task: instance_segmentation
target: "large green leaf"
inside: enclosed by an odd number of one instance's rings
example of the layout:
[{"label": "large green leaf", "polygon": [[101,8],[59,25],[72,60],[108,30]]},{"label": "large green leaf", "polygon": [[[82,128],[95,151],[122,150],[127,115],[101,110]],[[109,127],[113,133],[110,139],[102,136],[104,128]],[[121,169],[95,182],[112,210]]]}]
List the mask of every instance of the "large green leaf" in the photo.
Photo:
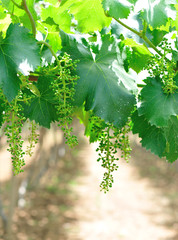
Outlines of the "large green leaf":
[{"label": "large green leaf", "polygon": [[111,19],[105,16],[105,15],[104,11],[102,7],[101,0],[84,0],[86,1],[80,0],[66,0],[68,1],[63,1],[60,7],[59,8],[64,11],[69,10],[70,13],[74,15],[75,18],[78,22],[78,30],[81,32],[92,32],[96,30],[100,30],[106,26],[109,26]]},{"label": "large green leaf", "polygon": [[144,116],[140,116],[138,115],[138,111],[135,111],[132,116],[133,127],[132,131],[134,134],[138,133],[140,138],[142,138],[141,142],[143,147],[144,147],[148,150],[151,150],[151,152],[161,157],[163,156],[166,146],[166,139],[164,135],[164,130],[155,126],[151,126],[145,118]]},{"label": "large green leaf", "polygon": [[36,84],[34,83],[37,88],[39,92],[38,94],[34,95],[30,90],[26,90],[25,92],[29,97],[33,96],[31,103],[27,105],[23,105],[25,117],[30,119],[31,120],[35,120],[35,122],[42,126],[49,128],[50,128],[50,123],[57,120],[58,118],[56,112],[56,103],[55,96],[51,88],[50,87],[50,78],[47,76],[40,76]]},{"label": "large green leaf", "polygon": [[18,68],[20,64],[21,63],[25,61],[28,64],[32,67],[35,68],[40,64],[40,58],[38,53],[39,51],[39,47],[36,42],[36,41],[29,33],[27,29],[16,24],[11,24],[8,29],[7,31],[6,38],[1,42],[0,47],[0,73],[1,71],[0,78],[0,85],[2,88],[4,93],[9,101],[11,101],[17,94],[19,87],[20,80],[19,79],[17,75]]},{"label": "large green leaf", "polygon": [[110,38],[107,34],[102,41],[102,46],[98,54],[94,58],[90,50],[88,46],[88,48],[81,44],[77,42],[74,35],[68,35],[61,31],[61,36],[62,40],[63,50],[69,53],[73,59],[80,59],[77,69],[77,73],[80,77],[77,83],[76,89],[75,100],[75,104],[80,107],[84,102],[86,111],[92,109],[96,115],[102,118],[107,122],[114,123],[115,125],[120,127],[124,125],[129,115],[132,110],[135,103],[135,97],[125,88],[119,84],[118,78],[113,71],[111,67],[113,62],[117,57],[116,49],[114,45],[111,45]]},{"label": "large green leaf", "polygon": [[104,0],[102,1],[103,7],[104,9],[107,14],[111,17],[113,17],[117,19],[122,18],[120,19],[124,18],[127,18],[129,15],[133,5],[129,2],[131,1],[125,0],[126,1],[120,0]]},{"label": "large green leaf", "polygon": [[164,93],[162,87],[161,79],[157,78],[148,78],[145,80],[146,84],[141,91],[141,96],[142,102],[141,106],[139,109],[139,115],[140,115],[144,114],[146,118],[147,118],[151,125],[162,126],[167,126],[168,121],[170,117],[170,116],[178,114],[178,93],[171,94],[169,95]]},{"label": "large green leaf", "polygon": [[154,28],[164,25],[168,22],[169,18],[175,19],[176,17],[176,10],[174,6],[175,3],[176,5],[176,0],[145,0],[144,5],[143,17],[146,21],[149,24]]},{"label": "large green leaf", "polygon": [[167,146],[165,155],[168,160],[172,162],[178,159],[178,117],[176,116],[171,116],[171,117],[168,123],[168,127],[165,128],[165,133],[167,141]]}]

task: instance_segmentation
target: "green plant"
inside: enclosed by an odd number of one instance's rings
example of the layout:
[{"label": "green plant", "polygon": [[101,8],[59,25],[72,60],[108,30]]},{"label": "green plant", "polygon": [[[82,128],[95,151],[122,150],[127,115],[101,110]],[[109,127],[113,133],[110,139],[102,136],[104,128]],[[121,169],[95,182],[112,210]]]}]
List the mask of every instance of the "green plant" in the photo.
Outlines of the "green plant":
[{"label": "green plant", "polygon": [[89,118],[90,124],[89,128],[86,133],[90,138],[90,142],[93,142],[97,140],[99,143],[98,147],[96,150],[98,153],[98,157],[97,161],[102,163],[101,165],[106,171],[104,174],[103,179],[100,185],[102,191],[103,189],[105,193],[111,188],[114,181],[112,173],[118,169],[117,161],[119,160],[118,153],[119,148],[121,152],[121,158],[125,159],[127,162],[130,157],[131,148],[129,139],[128,134],[130,131],[130,120],[123,128],[119,129],[117,128],[112,124],[103,122],[105,121],[100,118],[95,116],[93,116]]},{"label": "green plant", "polygon": [[[118,167],[115,163],[118,157],[114,155],[119,147],[122,156],[127,160],[130,153],[128,130],[139,134],[142,145],[160,157],[165,157],[170,163],[178,159],[178,39],[177,35],[178,27],[178,18],[177,14],[178,4],[176,0],[151,0],[146,0],[147,4],[141,5],[141,0],[112,1],[102,0],[91,0],[85,1],[75,0],[46,0],[42,1],[34,0],[1,0],[0,5],[0,90],[0,125],[7,124],[5,129],[9,145],[9,149],[12,155],[14,174],[21,172],[24,164],[24,152],[22,146],[21,129],[26,120],[31,121],[31,133],[29,137],[30,144],[26,151],[31,155],[34,145],[37,141],[36,124],[49,128],[52,122],[57,122],[64,132],[67,144],[72,147],[78,143],[72,132],[71,123],[75,114],[86,127],[85,134],[90,137],[90,142],[99,141],[99,159],[106,171],[100,188],[107,192],[113,181],[112,173]],[[148,77],[138,81],[139,75],[144,70],[148,70]]]}]

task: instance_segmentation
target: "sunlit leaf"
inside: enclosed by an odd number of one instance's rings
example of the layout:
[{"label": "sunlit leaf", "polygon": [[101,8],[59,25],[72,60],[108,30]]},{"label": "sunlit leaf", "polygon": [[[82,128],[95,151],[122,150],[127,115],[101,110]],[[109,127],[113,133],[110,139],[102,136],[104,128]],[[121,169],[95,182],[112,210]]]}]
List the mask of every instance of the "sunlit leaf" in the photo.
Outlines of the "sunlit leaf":
[{"label": "sunlit leaf", "polygon": [[55,96],[53,92],[50,88],[50,80],[49,76],[40,76],[38,79],[37,83],[34,83],[38,90],[40,94],[39,95],[35,95],[31,92],[26,90],[26,94],[33,97],[31,102],[30,105],[24,105],[23,104],[25,117],[35,121],[35,122],[40,124],[40,125],[45,127],[50,128],[50,124],[58,119],[56,112],[56,106],[55,108],[56,103]]},{"label": "sunlit leaf", "polygon": [[1,42],[0,47],[0,73],[1,71],[0,78],[0,84],[2,88],[4,93],[9,101],[11,101],[17,94],[19,87],[20,80],[19,79],[17,75],[17,73],[20,63],[22,63],[25,59],[29,65],[35,69],[40,63],[39,50],[39,46],[37,46],[36,41],[28,31],[28,30],[16,24],[11,24],[8,29],[7,31],[6,38]]},{"label": "sunlit leaf", "polygon": [[116,59],[117,55],[115,46],[111,44],[109,36],[104,37],[102,42],[102,46],[99,52],[94,59],[91,53],[90,49],[81,44],[76,41],[75,36],[71,35],[68,35],[61,31],[63,50],[69,53],[73,59],[79,59],[78,67],[77,68],[77,72],[80,77],[77,84],[76,88],[75,103],[78,106],[85,104],[85,110],[93,110],[95,114],[102,118],[107,122],[111,122],[120,127],[124,125],[128,117],[134,106],[135,102],[135,97],[125,88],[119,84],[118,78],[111,68],[111,65],[114,59]]},{"label": "sunlit leaf", "polygon": [[131,1],[125,0],[126,1],[120,0],[104,0],[102,1],[103,7],[104,9],[107,14],[111,17],[113,17],[117,19],[122,18],[126,18],[128,17],[133,6],[131,3]]}]

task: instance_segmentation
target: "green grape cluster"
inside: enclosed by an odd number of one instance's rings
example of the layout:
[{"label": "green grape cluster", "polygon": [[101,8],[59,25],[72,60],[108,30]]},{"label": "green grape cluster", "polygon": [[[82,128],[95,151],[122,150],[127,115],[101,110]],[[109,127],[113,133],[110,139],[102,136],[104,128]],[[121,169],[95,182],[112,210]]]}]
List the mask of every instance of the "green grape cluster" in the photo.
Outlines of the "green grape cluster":
[{"label": "green grape cluster", "polygon": [[[28,76],[23,76],[21,73],[20,77],[21,83],[21,99],[18,94],[18,100],[19,104],[24,103],[22,104],[30,105],[30,104],[32,100],[35,96],[36,95],[30,95],[30,96],[25,92],[22,90],[27,89],[28,89],[33,92],[36,90],[36,89],[32,83],[28,80]],[[35,146],[38,142],[38,139],[39,135],[37,132],[38,128],[38,124],[33,121],[29,121],[29,129],[30,133],[28,136],[28,142],[29,144],[26,149],[25,154],[30,156],[31,157],[33,153],[33,150]],[[21,105],[21,112],[23,111],[23,107]],[[26,120],[25,118],[24,120]]]},{"label": "green grape cluster", "polygon": [[121,151],[121,158],[124,158],[127,162],[130,157],[131,148],[129,139],[128,134],[130,131],[130,126],[128,122],[122,129],[120,129],[116,128],[113,124],[106,123],[101,119],[98,117],[94,116],[91,118],[92,124],[93,122],[91,132],[93,131],[95,135],[99,142],[99,146],[96,150],[98,153],[99,158],[98,156],[97,162],[101,161],[102,162],[101,166],[107,170],[104,174],[103,179],[100,185],[101,190],[102,190],[106,193],[111,188],[114,181],[112,173],[118,169],[118,165],[116,163],[119,159],[118,155],[117,154],[119,148]]},{"label": "green grape cluster", "polygon": [[129,136],[128,134],[131,130],[131,120],[129,119],[125,126],[120,130],[115,127],[113,127],[113,135],[116,140],[115,141],[118,145],[121,152],[121,158],[126,159],[124,160],[128,162],[130,158],[130,154],[132,149],[131,150]]},{"label": "green grape cluster", "polygon": [[166,59],[166,55],[169,54],[173,53],[172,52],[171,44],[170,43],[169,44],[167,39],[164,39],[159,45],[159,46],[163,51],[163,56],[156,54],[153,56],[152,56],[146,69],[148,69],[148,71],[151,77],[155,77],[158,76],[162,79],[163,89],[164,93],[169,94],[171,94],[177,91],[178,90],[178,86],[176,84],[174,80],[175,74],[176,63],[173,61],[169,61]]},{"label": "green grape cluster", "polygon": [[11,154],[12,163],[13,169],[14,174],[16,175],[23,171],[22,167],[25,165],[24,155],[27,154],[32,155],[32,149],[37,142],[36,125],[36,124],[32,122],[31,129],[31,133],[28,137],[29,143],[26,153],[23,149],[23,145],[24,141],[22,138],[22,130],[24,123],[26,120],[25,116],[24,118],[23,110],[24,110],[21,103],[25,102],[26,103],[30,104],[32,97],[30,97],[25,93],[23,93],[23,89],[29,86],[30,82],[29,84],[27,77],[21,76],[20,75],[21,83],[21,89],[18,93],[16,97],[10,102],[8,102],[6,98],[1,89],[0,90],[0,97],[1,103],[3,106],[4,111],[3,112],[3,122],[5,125],[4,131],[7,138],[7,142],[9,146],[8,150]]},{"label": "green grape cluster", "polygon": [[69,55],[65,53],[63,57],[60,57],[59,61],[56,68],[53,69],[55,75],[52,82],[51,83],[51,88],[53,89],[56,99],[57,103],[56,107],[58,116],[59,124],[64,133],[64,136],[66,140],[66,144],[67,144],[71,147],[73,147],[78,144],[78,141],[76,136],[72,134],[74,128],[70,127],[73,119],[72,117],[74,109],[73,104],[72,106],[73,99],[75,92],[75,87],[78,76],[75,75],[75,72],[77,61],[73,61],[69,56]]},{"label": "green grape cluster", "polygon": [[[28,80],[28,76],[24,76],[21,74],[19,74],[19,79],[21,80],[20,89],[16,97],[9,103],[0,88],[0,99],[1,109],[4,109],[3,114],[3,122],[6,126],[5,129],[5,133],[9,146],[8,150],[11,154],[13,169],[15,175],[21,172],[23,172],[22,168],[25,164],[24,158],[25,154],[31,156],[36,143],[38,142],[37,125],[34,121],[30,122],[30,128],[29,126],[30,133],[28,137],[29,144],[25,152],[23,149],[22,128],[27,119],[25,117],[23,113],[24,111],[24,104],[29,106],[32,100],[36,95],[40,95],[40,93],[35,84],[34,84]],[[75,85],[78,78],[75,74],[76,66],[77,61],[72,61],[69,56],[70,55],[65,54],[61,57],[59,57],[58,61],[51,65],[46,68],[40,68],[38,74],[44,74],[48,76],[52,79],[50,83],[55,96],[54,100],[58,117],[59,124],[64,133],[66,139],[66,143],[71,147],[75,146],[78,142],[77,137],[72,134],[73,129],[69,126],[72,122],[72,117],[74,110],[72,103],[75,92]],[[33,94],[29,93],[32,92]]]},{"label": "green grape cluster", "polygon": [[21,98],[20,94],[10,103],[4,98],[5,109],[3,117],[3,122],[5,123],[6,121],[6,126],[4,130],[5,134],[7,137],[7,143],[9,144],[9,148],[7,149],[11,154],[13,169],[14,174],[17,175],[18,173],[23,172],[22,168],[25,164],[24,157],[25,153],[23,150],[22,145],[23,147],[23,142],[21,134],[23,125],[23,121],[25,120],[24,116],[22,112],[22,108],[20,104],[18,104],[17,98]]},{"label": "green grape cluster", "polygon": [[36,144],[38,143],[39,135],[37,132],[38,125],[33,121],[32,120],[29,124],[29,126],[30,136],[29,134],[28,139],[29,145],[27,147],[26,154],[30,156],[31,157],[33,153],[33,150]]}]

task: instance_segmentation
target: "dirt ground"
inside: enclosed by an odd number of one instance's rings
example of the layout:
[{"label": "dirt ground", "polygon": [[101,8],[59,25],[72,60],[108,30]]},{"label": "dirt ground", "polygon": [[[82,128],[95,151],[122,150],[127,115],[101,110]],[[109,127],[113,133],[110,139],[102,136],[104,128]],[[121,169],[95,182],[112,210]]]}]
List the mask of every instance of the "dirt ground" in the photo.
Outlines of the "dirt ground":
[{"label": "dirt ground", "polygon": [[[97,163],[96,144],[89,145],[85,142],[71,153],[68,151],[64,158],[59,160],[56,167],[51,167],[47,173],[42,179],[40,186],[28,190],[25,196],[25,208],[16,208],[13,220],[13,236],[11,240],[113,240],[178,240],[178,172],[176,164],[171,165],[147,152],[138,144],[138,139],[132,141],[133,148],[132,157],[129,164],[120,159],[118,171],[114,175],[114,184],[109,193],[105,194],[101,192],[99,187],[102,177],[103,171],[98,161]],[[5,207],[5,212],[8,211],[8,198],[6,192],[9,182],[1,182],[1,191],[3,200]],[[2,224],[0,220],[0,236],[3,235]]]},{"label": "dirt ground", "polygon": [[[157,188],[153,185],[152,180],[147,177],[140,176],[139,169],[132,163],[129,164],[122,161],[119,164],[119,171],[115,175],[115,182],[113,187],[107,195],[100,192],[98,186],[102,177],[102,171],[98,172],[98,163],[96,161],[95,145],[90,146],[90,155],[86,156],[87,149],[82,153],[87,165],[88,173],[79,180],[80,184],[76,189],[79,196],[78,204],[74,207],[77,218],[76,228],[78,231],[74,239],[89,240],[109,240],[107,239],[118,240],[122,239],[129,240],[148,240],[152,239],[157,240],[168,240],[178,239],[178,207],[170,208],[171,200],[161,188]],[[175,201],[178,200],[177,182],[176,180],[173,192],[175,195]],[[142,149],[138,147],[135,152],[141,151],[140,153],[141,157],[146,155]],[[132,162],[136,156],[133,152]],[[143,158],[139,160],[144,160]],[[72,237],[68,239],[73,239]]]}]

